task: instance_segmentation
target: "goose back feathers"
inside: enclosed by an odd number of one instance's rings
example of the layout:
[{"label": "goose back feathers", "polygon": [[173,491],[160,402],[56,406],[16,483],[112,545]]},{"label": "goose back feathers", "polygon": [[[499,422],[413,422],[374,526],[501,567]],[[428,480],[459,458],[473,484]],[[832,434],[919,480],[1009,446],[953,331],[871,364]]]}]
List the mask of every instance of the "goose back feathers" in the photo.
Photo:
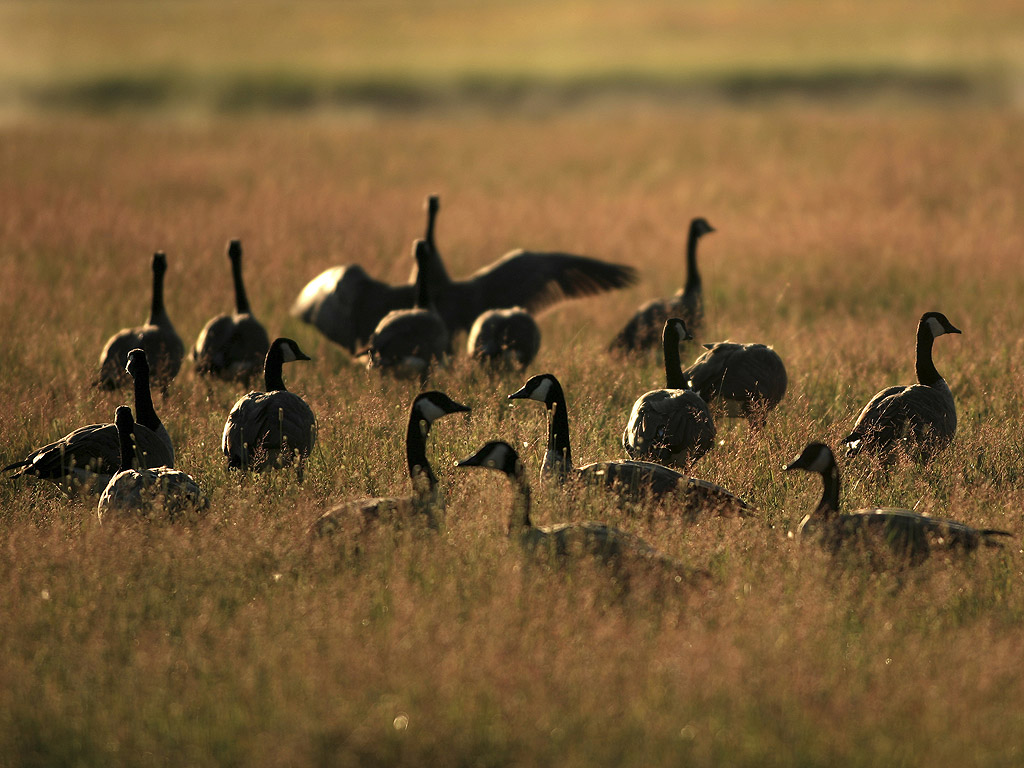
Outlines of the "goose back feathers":
[{"label": "goose back feathers", "polygon": [[[434,242],[433,228],[438,206],[428,201],[428,227],[426,240],[431,243],[431,292],[438,312],[450,334],[469,330],[477,317],[486,310],[520,306],[536,314],[564,299],[583,297],[626,286],[635,281],[635,269],[588,257],[556,252],[513,251],[464,280],[451,280]],[[358,265],[330,268],[307,284],[292,307],[293,315],[313,325],[330,339],[354,353],[364,345],[382,317],[392,310],[411,307],[415,298],[414,285],[392,286],[371,277]]]},{"label": "goose back feathers", "polygon": [[296,465],[298,477],[302,479],[305,461],[315,445],[318,427],[313,412],[303,399],[285,389],[282,372],[284,362],[310,359],[292,339],[278,338],[270,345],[264,364],[265,392],[249,392],[236,402],[228,416],[222,436],[222,448],[230,467],[261,472],[269,469],[288,465],[297,460]]},{"label": "goose back feathers", "polygon": [[231,240],[228,246],[228,256],[231,263],[235,297],[235,311],[230,314],[221,314],[209,320],[200,333],[191,352],[195,371],[201,375],[209,375],[226,380],[248,380],[261,370],[269,345],[269,338],[262,324],[252,315],[242,275],[242,247],[239,240]]},{"label": "goose back feathers", "polygon": [[927,461],[946,448],[954,437],[957,424],[956,407],[948,385],[935,368],[932,358],[933,341],[941,335],[961,333],[941,312],[926,312],[918,323],[916,346],[916,369],[918,384],[889,387],[877,393],[861,411],[853,429],[842,441],[848,456],[854,456],[863,451],[873,455],[883,464],[891,462],[901,452]]},{"label": "goose back feathers", "polygon": [[650,460],[683,468],[687,467],[713,448],[716,432],[713,417],[704,400],[692,390],[686,388],[680,365],[678,346],[680,338],[691,338],[681,318],[671,318],[664,324],[663,341],[667,388],[649,391],[635,402],[622,437],[623,446],[629,458]]},{"label": "goose back feathers", "polygon": [[881,507],[864,509],[849,513],[840,512],[840,474],[832,450],[824,443],[809,443],[795,459],[783,468],[787,471],[800,469],[821,475],[823,482],[823,495],[815,510],[803,518],[798,529],[800,536],[812,534],[820,536],[822,544],[831,552],[838,552],[844,545],[855,543],[870,545],[873,540],[888,548],[892,553],[911,562],[919,562],[927,558],[933,549],[971,551],[982,545],[999,546],[998,538],[1012,535],[1007,532],[994,529],[979,529],[951,520],[936,518],[902,509]]},{"label": "goose back feathers", "polygon": [[686,258],[686,278],[684,286],[672,298],[652,300],[640,307],[610,344],[610,351],[636,352],[655,348],[662,341],[661,334],[664,324],[670,317],[677,316],[683,320],[692,333],[697,333],[703,325],[703,299],[702,282],[696,261],[697,245],[701,237],[716,230],[703,218],[693,218],[690,224],[687,241]]},{"label": "goose back feathers", "polygon": [[439,528],[438,513],[444,510],[444,500],[438,488],[438,482],[426,454],[427,440],[432,424],[443,416],[461,412],[470,412],[470,408],[454,401],[444,393],[430,390],[417,396],[411,405],[406,436],[406,454],[408,471],[412,487],[410,496],[369,498],[345,503],[329,510],[321,515],[310,530],[316,535],[332,534],[349,523],[358,528],[384,520],[396,524],[419,518],[431,529]]},{"label": "goose back feathers", "polygon": [[780,356],[770,347],[760,343],[742,344],[727,341],[704,345],[706,351],[683,373],[689,387],[710,405],[721,404],[727,415],[748,418],[758,422],[763,421],[766,413],[778,405],[784,397],[788,382],[787,372]]},{"label": "goose back feathers", "polygon": [[100,355],[100,372],[97,385],[106,389],[116,389],[128,382],[124,374],[129,351],[138,348],[145,350],[150,364],[153,381],[165,389],[178,372],[185,353],[184,344],[174,328],[167,314],[164,302],[164,279],[167,269],[166,254],[157,251],[152,258],[152,289],[150,313],[144,325],[119,331],[107,341]]}]

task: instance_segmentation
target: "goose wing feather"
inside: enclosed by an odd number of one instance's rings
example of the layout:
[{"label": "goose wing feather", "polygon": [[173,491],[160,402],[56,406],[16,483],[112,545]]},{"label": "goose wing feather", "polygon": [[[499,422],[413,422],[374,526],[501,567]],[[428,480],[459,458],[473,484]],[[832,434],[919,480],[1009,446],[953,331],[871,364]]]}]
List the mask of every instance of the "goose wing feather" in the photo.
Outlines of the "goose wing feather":
[{"label": "goose wing feather", "polygon": [[223,314],[210,320],[200,333],[190,355],[197,373],[207,373],[226,379],[245,377],[261,371],[270,342],[264,326],[250,314],[235,315]]},{"label": "goose wing feather", "polygon": [[107,389],[115,389],[131,381],[125,370],[129,354],[133,349],[140,348],[144,350],[151,367],[151,376],[154,382],[163,385],[169,383],[179,372],[185,352],[182,340],[168,322],[167,326],[147,325],[121,330],[107,341],[100,355],[100,373],[97,385]]},{"label": "goose wing feather", "polygon": [[317,426],[314,414],[302,398],[288,391],[279,390],[272,392],[251,392],[237,401],[229,414],[222,437],[222,448],[229,461],[229,466],[254,469],[258,471],[290,461],[291,455],[296,452],[307,457],[314,446],[317,434]]},{"label": "goose wing feather", "polygon": [[450,336],[438,313],[428,309],[399,309],[391,312],[380,321],[370,338],[369,351],[371,364],[384,368],[399,366],[412,360],[422,361],[424,366],[429,365],[431,361],[443,358],[447,352]]},{"label": "goose wing feather", "polygon": [[956,414],[951,395],[936,386],[916,385],[890,387],[876,394],[861,412],[852,431],[842,442],[848,446],[848,452],[851,456],[863,449],[879,451],[885,456],[892,452],[903,438],[911,437],[928,454],[935,452],[950,442],[956,429]]},{"label": "goose wing feather", "polygon": [[166,467],[157,467],[148,469],[119,471],[113,476],[101,495],[97,509],[100,520],[118,513],[140,512],[149,517],[156,511],[169,520],[177,519],[189,511],[203,509],[209,506],[209,500],[204,496],[195,480],[186,473]]},{"label": "goose wing feather", "polygon": [[648,392],[636,401],[623,435],[623,445],[628,455],[634,459],[647,458],[663,463],[683,466],[701,457],[713,447],[715,434],[714,422],[706,404],[697,394],[689,390],[660,389]]},{"label": "goose wing feather", "polygon": [[773,408],[784,397],[788,382],[786,371],[781,359],[774,350],[763,344],[741,344],[730,342],[721,342],[704,346],[708,349],[683,373],[693,388],[707,403],[719,398],[740,403],[739,410],[746,414],[754,405],[763,403]]}]

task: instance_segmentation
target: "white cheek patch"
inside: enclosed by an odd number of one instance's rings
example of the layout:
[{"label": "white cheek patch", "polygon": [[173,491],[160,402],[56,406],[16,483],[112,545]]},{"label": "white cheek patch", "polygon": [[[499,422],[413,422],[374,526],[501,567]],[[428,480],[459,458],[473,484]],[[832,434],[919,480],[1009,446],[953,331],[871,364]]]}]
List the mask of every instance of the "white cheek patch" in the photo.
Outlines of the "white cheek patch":
[{"label": "white cheek patch", "polygon": [[684,324],[678,321],[673,323],[674,328],[678,335],[681,340],[685,339],[687,335],[687,331]]},{"label": "white cheek patch", "polygon": [[291,345],[285,343],[281,345],[283,362],[290,362],[297,361],[297,358]]},{"label": "white cheek patch", "polygon": [[827,451],[820,450],[808,467],[808,471],[815,472],[821,474],[826,473],[834,462],[834,460],[830,461]]},{"label": "white cheek patch", "polygon": [[428,399],[422,399],[417,404],[416,408],[423,419],[431,423],[448,413],[432,401]]},{"label": "white cheek patch", "polygon": [[927,323],[930,332],[933,338],[943,335],[947,332],[939,321],[934,317],[929,317]]},{"label": "white cheek patch", "polygon": [[540,382],[529,395],[529,398],[537,401],[546,402],[551,391],[552,387],[552,383],[550,379],[545,377]]}]

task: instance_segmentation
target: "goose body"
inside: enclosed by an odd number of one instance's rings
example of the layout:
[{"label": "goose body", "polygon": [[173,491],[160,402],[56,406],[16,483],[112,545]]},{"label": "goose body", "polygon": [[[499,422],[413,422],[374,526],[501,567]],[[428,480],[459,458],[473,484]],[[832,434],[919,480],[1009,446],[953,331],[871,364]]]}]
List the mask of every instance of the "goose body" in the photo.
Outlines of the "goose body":
[{"label": "goose body", "polygon": [[926,312],[918,323],[916,350],[916,369],[918,384],[889,387],[877,393],[861,411],[853,429],[842,442],[849,457],[864,452],[874,455],[884,464],[892,461],[900,451],[918,456],[925,462],[947,447],[954,437],[957,423],[956,407],[949,387],[937,371],[932,360],[932,344],[940,335],[961,333],[942,313]]},{"label": "goose body", "polygon": [[823,495],[815,510],[803,518],[797,531],[801,535],[819,535],[825,548],[834,553],[847,544],[880,542],[896,555],[912,562],[919,562],[927,558],[932,550],[973,551],[982,545],[999,546],[998,538],[1013,535],[1004,531],[993,529],[978,529],[952,520],[936,518],[903,509],[882,507],[863,509],[845,514],[839,510],[840,475],[833,453],[826,444],[809,442],[800,455],[783,468],[788,471],[799,469],[819,474],[823,481]]},{"label": "goose body", "polygon": [[540,329],[532,315],[522,307],[487,310],[476,318],[470,330],[467,340],[467,354],[485,364],[513,366],[525,369],[533,360],[539,350],[541,339]]},{"label": "goose body", "polygon": [[767,412],[777,406],[785,394],[788,382],[787,372],[780,356],[770,347],[760,343],[742,344],[730,342],[704,344],[706,350],[683,374],[690,388],[710,405],[721,404],[728,416],[749,418],[761,423]]},{"label": "goose body", "polygon": [[292,339],[278,338],[269,346],[264,365],[265,391],[248,393],[236,402],[230,412],[223,431],[222,448],[230,467],[261,472],[269,469],[288,465],[297,459],[297,475],[302,479],[304,464],[316,441],[317,425],[313,412],[303,399],[285,389],[282,373],[283,363],[309,359]]},{"label": "goose body", "polygon": [[416,286],[417,294],[413,308],[393,310],[380,320],[369,339],[368,356],[368,366],[402,377],[420,377],[423,381],[433,365],[443,361],[449,350],[450,336],[443,320],[434,307],[430,289],[431,260],[429,254],[430,245],[424,240],[417,240],[414,245],[414,257],[419,268]]},{"label": "goose body", "polygon": [[645,461],[620,460],[595,462],[579,467],[573,467],[567,410],[564,393],[559,381],[551,374],[541,374],[531,378],[520,390],[508,396],[509,400],[526,399],[544,403],[549,415],[549,433],[547,447],[541,470],[542,477],[551,477],[560,482],[575,478],[589,484],[600,485],[626,499],[642,500],[648,496],[663,497],[669,494],[680,496],[690,514],[709,509],[734,512],[748,509],[748,505],[741,499],[716,484],[686,476],[664,465]]},{"label": "goose body", "polygon": [[[636,280],[633,268],[588,257],[556,252],[513,251],[464,280],[451,280],[434,241],[434,224],[439,205],[436,196],[428,200],[428,222],[425,240],[430,244],[431,283],[430,288],[436,308],[450,334],[468,331],[477,317],[487,310],[521,306],[535,315],[563,299],[587,296],[627,286]],[[415,285],[393,286],[371,277],[358,264],[328,269],[306,285],[293,305],[291,314],[316,327],[330,339],[354,353],[365,344],[381,319],[390,311],[413,306],[416,294]]]},{"label": "goose body", "polygon": [[439,528],[437,513],[444,510],[444,500],[438,488],[438,482],[426,454],[426,441],[434,421],[446,415],[470,411],[469,407],[456,402],[445,394],[437,391],[430,391],[417,395],[411,407],[406,436],[406,456],[412,491],[410,496],[369,498],[348,502],[328,510],[317,519],[310,531],[319,536],[333,533],[349,524],[357,528],[386,520],[395,524],[420,519],[431,529]]},{"label": "goose body", "polygon": [[687,467],[714,447],[716,431],[712,415],[705,401],[693,391],[687,388],[680,366],[678,346],[680,338],[691,338],[681,318],[670,318],[665,324],[663,331],[664,352],[667,388],[649,391],[635,402],[622,437],[623,446],[629,458],[649,460],[682,468]]},{"label": "goose body", "polygon": [[152,292],[150,313],[144,325],[119,331],[107,341],[100,355],[100,372],[97,385],[106,389],[116,389],[128,382],[124,373],[129,351],[138,348],[145,350],[151,369],[153,381],[165,389],[178,373],[185,353],[184,344],[174,328],[167,314],[164,302],[164,277],[167,270],[167,260],[164,252],[156,252],[152,260]]},{"label": "goose body", "polygon": [[[34,476],[58,483],[72,492],[100,493],[121,466],[121,447],[116,425],[112,423],[88,425],[77,429],[56,441],[32,451],[25,459],[7,466],[0,471],[16,470],[13,476]],[[155,411],[151,395],[149,368],[145,352],[141,348],[129,352],[126,368],[133,380],[135,393],[135,411],[139,420],[135,428],[135,465],[141,467],[174,466],[174,451],[170,436]]]},{"label": "goose body", "polygon": [[242,248],[239,240],[231,240],[228,247],[228,257],[231,262],[235,297],[235,311],[231,314],[221,314],[209,320],[200,333],[191,352],[194,368],[197,373],[227,380],[248,380],[261,370],[269,345],[269,338],[263,326],[252,314],[242,276]]},{"label": "goose body", "polygon": [[655,348],[662,341],[661,333],[665,323],[670,317],[681,317],[691,332],[698,333],[703,323],[703,305],[702,282],[696,261],[697,245],[701,237],[716,230],[703,218],[694,218],[690,224],[687,241],[687,273],[685,285],[672,298],[652,300],[640,307],[634,315],[613,340],[610,346],[611,351],[634,352]]},{"label": "goose body", "polygon": [[177,520],[190,512],[206,508],[209,504],[194,479],[185,473],[165,466],[139,469],[131,468],[136,454],[134,433],[137,428],[129,408],[122,406],[117,409],[114,422],[118,434],[121,456],[121,469],[112,476],[99,499],[97,513],[100,521],[121,515],[130,514],[156,519]]}]

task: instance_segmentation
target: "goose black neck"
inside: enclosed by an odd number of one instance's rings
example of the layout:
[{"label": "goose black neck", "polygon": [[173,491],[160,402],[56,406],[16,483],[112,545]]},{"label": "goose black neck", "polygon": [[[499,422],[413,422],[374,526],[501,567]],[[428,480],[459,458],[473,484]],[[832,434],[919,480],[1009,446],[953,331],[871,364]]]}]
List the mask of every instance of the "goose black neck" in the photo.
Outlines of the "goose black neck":
[{"label": "goose black neck", "polygon": [[942,378],[933,364],[932,352],[934,337],[926,323],[922,323],[918,326],[916,352],[916,372],[919,383],[930,386],[937,384]]},{"label": "goose black neck", "polygon": [[435,488],[438,481],[432,470],[426,455],[426,440],[430,430],[430,421],[420,418],[414,409],[410,417],[407,431],[406,448],[408,469],[410,478],[415,489],[418,476],[425,476],[432,492]]},{"label": "goose black neck", "polygon": [[151,308],[148,324],[152,325],[156,325],[166,318],[166,312],[164,302],[164,277],[166,270],[166,262],[160,262],[154,258],[153,271]]},{"label": "goose black neck", "polygon": [[838,468],[834,461],[821,475],[823,483],[823,494],[815,512],[824,519],[829,519],[837,515],[839,510],[840,486],[840,480]]},{"label": "goose black neck", "polygon": [[573,467],[569,434],[569,425],[566,402],[560,385],[555,384],[554,397],[548,408],[549,412],[549,431],[547,448],[548,454],[558,456],[560,465],[558,469],[561,474],[569,472]]},{"label": "goose black neck", "polygon": [[232,249],[230,253],[231,262],[235,295],[235,305],[237,314],[250,314],[251,310],[244,285],[242,273],[242,255],[240,250],[236,251]]},{"label": "goose black neck", "polygon": [[417,258],[418,270],[415,287],[415,294],[414,307],[421,309],[426,309],[431,306],[430,299],[431,295],[429,283],[431,276],[431,268],[428,263],[429,257]]},{"label": "goose black neck", "polygon": [[[451,281],[436,244],[435,235],[435,226],[436,218],[439,208],[439,204],[436,198],[430,198],[427,208],[428,212],[427,224],[424,239],[428,246],[426,257],[423,261],[429,263],[432,278],[438,285],[448,285]],[[424,267],[422,261],[418,266],[421,271]]]},{"label": "goose black neck", "polygon": [[161,426],[161,422],[156,412],[151,395],[149,365],[141,367],[134,375],[135,421],[155,432]]},{"label": "goose black neck", "polygon": [[284,359],[280,346],[276,344],[272,344],[267,353],[265,360],[264,368],[265,390],[269,392],[274,391],[282,391],[286,389],[283,380],[283,369]]},{"label": "goose black neck", "polygon": [[697,246],[700,236],[695,223],[691,223],[687,243],[687,262],[686,260],[687,270],[685,288],[685,292],[692,292],[701,288],[701,278],[697,266],[696,253],[697,255]]},{"label": "goose black neck", "polygon": [[666,378],[666,387],[670,389],[687,389],[686,378],[682,369],[679,353],[679,337],[674,325],[667,325],[663,335],[663,350]]},{"label": "goose black neck", "polygon": [[531,507],[531,494],[529,484],[520,465],[517,465],[517,472],[508,476],[513,486],[514,495],[512,503],[508,529],[508,533],[512,535],[529,529],[533,527],[530,515]]},{"label": "goose black neck", "polygon": [[121,418],[116,421],[120,446],[120,460],[121,458],[120,470],[125,471],[133,468],[135,457],[135,443],[133,425],[128,423]]}]

